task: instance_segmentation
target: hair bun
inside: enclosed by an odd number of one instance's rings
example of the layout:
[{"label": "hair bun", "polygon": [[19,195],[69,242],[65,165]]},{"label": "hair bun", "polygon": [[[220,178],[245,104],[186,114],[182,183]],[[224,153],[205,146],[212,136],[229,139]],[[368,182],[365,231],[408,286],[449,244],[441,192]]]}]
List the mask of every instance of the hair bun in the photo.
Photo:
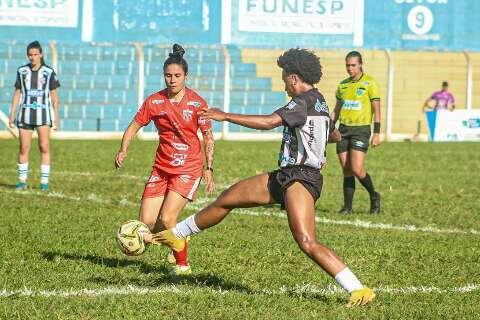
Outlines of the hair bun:
[{"label": "hair bun", "polygon": [[185,52],[184,48],[180,45],[178,44],[174,44],[173,47],[173,52],[169,54],[170,57],[177,56],[181,58],[182,58],[185,53]]}]

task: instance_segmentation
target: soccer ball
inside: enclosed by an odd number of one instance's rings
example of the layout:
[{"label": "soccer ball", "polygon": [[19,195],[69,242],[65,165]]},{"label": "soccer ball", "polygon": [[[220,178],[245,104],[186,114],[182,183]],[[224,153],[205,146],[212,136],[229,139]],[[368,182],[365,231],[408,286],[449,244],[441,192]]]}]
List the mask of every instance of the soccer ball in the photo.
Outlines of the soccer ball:
[{"label": "soccer ball", "polygon": [[140,255],[144,252],[146,248],[144,240],[144,234],[150,233],[150,231],[146,224],[140,221],[134,220],[129,220],[122,224],[119,228],[116,237],[117,243],[120,249],[125,255],[130,256],[136,256]]}]

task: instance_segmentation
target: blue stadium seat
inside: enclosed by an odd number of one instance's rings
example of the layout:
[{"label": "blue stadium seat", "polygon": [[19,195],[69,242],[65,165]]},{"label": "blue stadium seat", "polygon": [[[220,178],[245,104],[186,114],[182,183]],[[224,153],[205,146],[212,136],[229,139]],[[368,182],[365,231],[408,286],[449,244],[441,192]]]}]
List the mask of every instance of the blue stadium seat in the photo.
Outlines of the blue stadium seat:
[{"label": "blue stadium seat", "polygon": [[92,87],[92,79],[90,75],[76,75],[78,76],[70,77],[66,77],[67,79],[70,78],[74,79],[75,87],[76,88],[87,89],[91,89]]},{"label": "blue stadium seat", "polygon": [[13,86],[11,88],[7,88],[0,91],[0,101],[3,103],[9,103],[9,105],[12,101],[13,95],[15,90]]},{"label": "blue stadium seat", "polygon": [[231,65],[231,76],[233,77],[248,76],[255,77],[256,75],[256,65],[252,63],[244,64],[245,63],[235,64],[235,63]]},{"label": "blue stadium seat", "polygon": [[121,115],[120,111],[120,107],[113,105],[105,105],[103,109],[103,119],[110,120],[119,119]]},{"label": "blue stadium seat", "polygon": [[69,119],[81,119],[85,118],[85,105],[81,104],[70,104],[64,106],[64,115]]},{"label": "blue stadium seat", "polygon": [[98,123],[96,119],[84,119],[83,121],[82,119],[81,125],[82,131],[97,131],[98,127]]},{"label": "blue stadium seat", "polygon": [[79,89],[75,89],[70,91],[69,95],[71,103],[78,103],[76,104],[85,103],[89,103],[89,90]]},{"label": "blue stadium seat", "polygon": [[62,131],[79,131],[80,127],[79,122],[81,120],[77,119],[60,119],[60,127]]},{"label": "blue stadium seat", "polygon": [[59,65],[58,63],[59,68],[58,73],[60,78],[65,75],[75,75],[79,73],[78,68],[78,63],[74,62],[65,62],[59,61]]},{"label": "blue stadium seat", "polygon": [[107,97],[108,93],[108,91],[102,90],[95,90],[93,89],[88,91],[89,95],[89,103],[101,104],[108,103]]},{"label": "blue stadium seat", "polygon": [[106,131],[110,132],[111,131],[116,132],[114,131],[119,131],[119,124],[118,120],[116,120],[102,119],[100,122],[100,131]]},{"label": "blue stadium seat", "polygon": [[103,106],[99,105],[88,105],[85,109],[85,118],[88,119],[94,119],[101,118],[102,116],[102,112]]},{"label": "blue stadium seat", "polygon": [[107,93],[107,96],[106,103],[113,104],[122,104],[126,103],[126,95],[125,91],[113,90],[109,90],[105,93]]}]

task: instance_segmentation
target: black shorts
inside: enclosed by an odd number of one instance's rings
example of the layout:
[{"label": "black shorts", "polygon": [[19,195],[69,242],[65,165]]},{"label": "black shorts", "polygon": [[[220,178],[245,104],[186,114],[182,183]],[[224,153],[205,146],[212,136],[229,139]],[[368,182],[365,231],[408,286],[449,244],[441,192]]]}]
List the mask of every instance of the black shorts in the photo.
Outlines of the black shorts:
[{"label": "black shorts", "polygon": [[19,129],[29,130],[33,130],[39,127],[44,126],[48,126],[47,124],[43,125],[34,125],[26,124],[22,122],[17,122],[16,124]]},{"label": "black shorts", "polygon": [[291,166],[289,167],[281,168],[269,173],[268,188],[270,193],[275,201],[280,204],[282,209],[285,209],[284,195],[289,186],[296,182],[300,182],[309,192],[312,196],[315,202],[320,196],[323,184],[323,177],[319,169],[306,166]]},{"label": "black shorts", "polygon": [[336,143],[336,150],[337,154],[347,152],[352,149],[361,151],[365,153],[367,152],[369,146],[369,142],[371,135],[371,129],[369,125],[363,126],[348,126],[341,124],[339,127],[339,131],[341,134],[342,140]]}]

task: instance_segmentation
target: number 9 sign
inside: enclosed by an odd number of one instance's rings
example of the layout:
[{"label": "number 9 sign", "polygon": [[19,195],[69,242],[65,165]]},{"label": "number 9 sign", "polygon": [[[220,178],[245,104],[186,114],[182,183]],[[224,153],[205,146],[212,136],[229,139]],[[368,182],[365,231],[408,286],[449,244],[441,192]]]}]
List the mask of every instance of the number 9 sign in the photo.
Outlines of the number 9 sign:
[{"label": "number 9 sign", "polygon": [[412,8],[409,13],[407,18],[408,26],[411,31],[416,34],[422,35],[428,33],[431,29],[433,25],[433,15],[430,9],[425,6],[420,5]]}]

